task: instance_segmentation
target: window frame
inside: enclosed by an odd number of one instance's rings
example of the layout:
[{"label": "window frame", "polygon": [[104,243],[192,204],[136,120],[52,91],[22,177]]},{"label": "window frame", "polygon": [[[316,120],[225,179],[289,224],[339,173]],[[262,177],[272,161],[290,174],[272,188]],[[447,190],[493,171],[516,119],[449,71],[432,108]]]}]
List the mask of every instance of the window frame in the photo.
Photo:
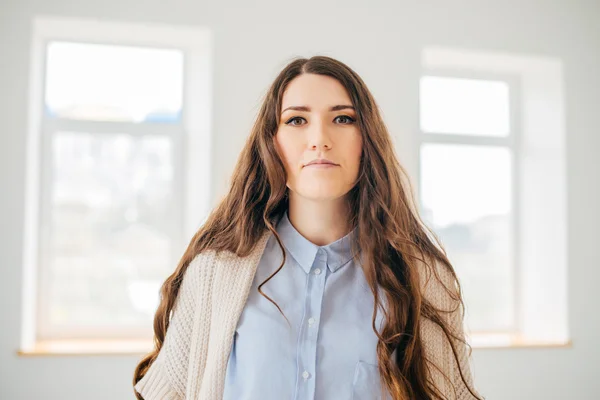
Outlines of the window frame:
[{"label": "window frame", "polygon": [[[69,341],[75,343],[73,352],[79,354],[117,351],[122,353],[123,343],[148,343],[152,333],[152,326],[123,330],[118,328],[69,330],[66,341],[38,320],[39,307],[48,294],[41,288],[48,274],[41,265],[43,238],[48,238],[51,185],[52,139],[59,131],[90,133],[95,136],[122,134],[137,136],[170,136],[172,140],[172,152],[181,156],[173,156],[174,188],[178,193],[177,203],[181,205],[177,211],[180,228],[173,239],[174,265],[165,265],[165,278],[175,268],[178,257],[187,248],[187,241],[203,223],[210,211],[212,188],[211,172],[212,122],[212,32],[204,27],[150,23],[119,22],[94,19],[37,15],[32,22],[32,35],[30,51],[28,118],[23,249],[22,334],[18,355],[61,352],[70,347]],[[53,41],[180,50],[184,53],[182,107],[179,122],[124,122],[77,120],[46,115],[45,104],[46,58],[47,45]],[[105,341],[108,345],[99,344],[98,339]]]},{"label": "window frame", "polygon": [[[475,331],[470,329],[466,320],[464,329],[470,334],[515,334],[521,331],[522,312],[520,287],[521,289],[521,280],[519,264],[520,256],[520,234],[521,228],[519,218],[520,210],[519,201],[520,195],[519,191],[520,151],[519,141],[520,137],[520,87],[517,75],[496,73],[461,69],[428,67],[423,66],[419,77],[418,90],[418,114],[417,132],[415,140],[418,161],[416,165],[416,181],[419,211],[423,216],[422,191],[421,179],[422,175],[421,148],[427,144],[485,146],[507,148],[510,154],[511,170],[511,213],[509,217],[512,252],[510,269],[513,277],[513,320],[511,325],[507,330],[488,329]],[[472,134],[427,132],[422,129],[421,122],[421,79],[428,76],[435,77],[490,81],[501,81],[508,85],[509,97],[509,131],[507,137],[478,135]],[[468,304],[464,305],[468,315]]]},{"label": "window frame", "polygon": [[[37,282],[39,295],[37,306],[36,321],[38,338],[45,341],[66,339],[60,334],[64,329],[51,324],[48,319],[48,311],[45,305],[45,299],[49,299],[49,277],[51,273],[50,268],[45,262],[51,254],[52,249],[48,245],[51,241],[52,195],[53,185],[53,142],[57,134],[64,132],[90,134],[95,137],[111,136],[117,134],[140,138],[152,136],[167,137],[171,143],[171,159],[173,163],[173,182],[175,217],[177,221],[174,228],[168,232],[172,243],[170,259],[175,260],[177,256],[175,249],[180,247],[183,242],[183,218],[184,190],[182,180],[182,176],[185,166],[183,160],[183,153],[184,129],[181,123],[162,126],[151,126],[156,123],[110,122],[71,120],[60,118],[54,118],[43,115],[41,164],[44,168],[39,172],[42,178],[40,188],[40,221],[38,257],[39,278]],[[135,339],[143,336],[147,329],[143,327],[128,328],[110,327],[110,326],[87,328],[77,324],[71,325],[68,324],[69,338],[83,339],[100,336],[104,338],[126,338]]]}]

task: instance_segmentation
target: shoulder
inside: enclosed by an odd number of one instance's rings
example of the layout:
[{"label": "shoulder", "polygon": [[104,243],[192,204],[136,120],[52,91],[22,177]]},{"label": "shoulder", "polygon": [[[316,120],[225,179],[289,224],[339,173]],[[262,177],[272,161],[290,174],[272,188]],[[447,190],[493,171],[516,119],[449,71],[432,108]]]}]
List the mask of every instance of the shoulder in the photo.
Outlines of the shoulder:
[{"label": "shoulder", "polygon": [[417,271],[422,295],[435,306],[445,308],[449,307],[453,308],[458,299],[457,280],[455,273],[452,267],[437,259],[428,259],[426,263],[419,261]]},{"label": "shoulder", "polygon": [[197,256],[201,256],[203,253],[207,253],[197,263],[201,264],[210,260],[217,265],[234,265],[238,263],[251,262],[260,259],[265,250],[268,240],[272,236],[272,232],[265,228],[257,238],[253,242],[248,251],[242,254],[239,254],[234,251],[228,250],[207,250]]},{"label": "shoulder", "polygon": [[190,260],[189,268],[197,269],[210,264],[214,261],[217,255],[216,250],[212,249],[207,249],[202,251],[195,255],[191,261]]},{"label": "shoulder", "polygon": [[207,273],[214,268],[216,262],[218,257],[216,250],[210,249],[206,249],[195,255],[189,264],[187,268],[186,275],[192,275],[196,277],[203,275]]}]

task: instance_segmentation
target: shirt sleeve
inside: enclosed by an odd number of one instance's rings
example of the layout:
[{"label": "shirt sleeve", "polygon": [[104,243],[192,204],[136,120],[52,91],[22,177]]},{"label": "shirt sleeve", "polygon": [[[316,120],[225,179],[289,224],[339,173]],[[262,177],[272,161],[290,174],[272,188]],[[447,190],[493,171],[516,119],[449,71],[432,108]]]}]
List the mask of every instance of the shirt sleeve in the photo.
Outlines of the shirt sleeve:
[{"label": "shirt sleeve", "polygon": [[155,360],[151,365],[144,376],[133,388],[146,400],[180,400],[185,398],[186,384],[192,333],[199,286],[199,275],[197,270],[201,261],[197,255],[188,266],[185,272],[173,309],[163,344]]}]

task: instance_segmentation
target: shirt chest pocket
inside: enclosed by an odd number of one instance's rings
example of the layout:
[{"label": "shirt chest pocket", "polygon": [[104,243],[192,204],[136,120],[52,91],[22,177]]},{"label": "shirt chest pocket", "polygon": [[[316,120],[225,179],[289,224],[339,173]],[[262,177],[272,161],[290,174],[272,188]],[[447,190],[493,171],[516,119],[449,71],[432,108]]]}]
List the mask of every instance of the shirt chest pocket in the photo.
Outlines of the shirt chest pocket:
[{"label": "shirt chest pocket", "polygon": [[[379,369],[378,371],[378,365],[365,362],[366,361],[358,361],[356,365],[353,381],[352,395],[351,400],[382,400]],[[386,397],[387,400],[390,397]]]}]

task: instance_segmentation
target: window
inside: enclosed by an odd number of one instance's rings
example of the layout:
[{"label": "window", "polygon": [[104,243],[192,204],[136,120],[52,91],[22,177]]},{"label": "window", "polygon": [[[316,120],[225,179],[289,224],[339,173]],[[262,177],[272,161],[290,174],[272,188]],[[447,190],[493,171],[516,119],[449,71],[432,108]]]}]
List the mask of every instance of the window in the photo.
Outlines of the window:
[{"label": "window", "polygon": [[177,179],[182,175],[182,144],[183,128],[181,123],[183,76],[183,53],[179,51],[81,43],[52,42],[47,45],[45,99],[42,163],[48,167],[43,169],[40,250],[40,301],[38,305],[38,336],[54,340],[68,333],[70,337],[89,337],[96,334],[140,337],[156,307],[158,289],[166,267],[172,267],[182,238],[182,189]]},{"label": "window", "polygon": [[26,274],[25,333],[22,346],[24,351],[36,351],[43,344],[111,340],[147,340],[152,338],[152,321],[158,304],[160,285],[174,269],[190,237],[208,211],[209,157],[199,161],[198,157],[210,147],[208,109],[209,88],[208,81],[208,37],[206,31],[164,26],[148,26],[68,19],[38,18],[35,25],[33,83],[29,158]]},{"label": "window", "polygon": [[429,47],[422,51],[423,74],[420,79],[420,128],[417,142],[419,147],[418,188],[419,205],[425,222],[441,240],[461,283],[466,308],[465,331],[473,347],[554,346],[570,345],[567,312],[567,264],[566,179],[563,78],[561,61],[555,58],[437,47]]},{"label": "window", "polygon": [[514,222],[513,179],[515,152],[510,108],[516,94],[508,81],[493,79],[425,75],[420,80],[421,125],[420,166],[420,196],[424,219],[440,238],[460,279],[465,298],[470,328],[478,332],[510,331],[516,328],[516,315],[513,302],[515,261],[514,252],[516,234]]}]

